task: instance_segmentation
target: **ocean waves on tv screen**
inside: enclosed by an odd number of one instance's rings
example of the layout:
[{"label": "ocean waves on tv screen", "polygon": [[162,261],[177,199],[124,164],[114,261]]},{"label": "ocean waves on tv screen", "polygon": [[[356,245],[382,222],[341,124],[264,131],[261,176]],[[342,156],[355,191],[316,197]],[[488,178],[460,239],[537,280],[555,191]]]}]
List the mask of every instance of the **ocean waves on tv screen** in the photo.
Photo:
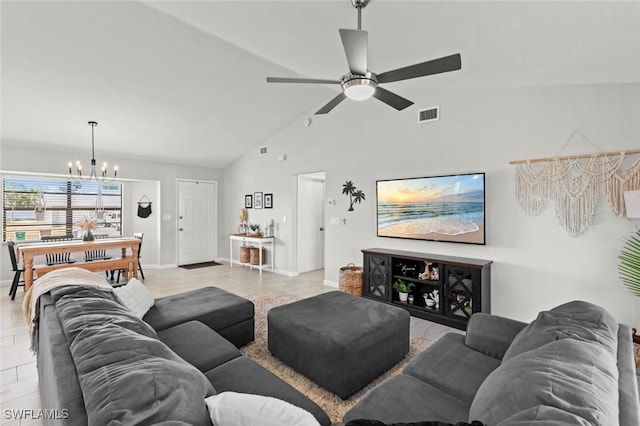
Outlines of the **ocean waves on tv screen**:
[{"label": "ocean waves on tv screen", "polygon": [[448,235],[457,235],[477,231],[484,220],[484,202],[443,202],[437,203],[432,202],[428,203],[379,203],[378,208],[378,230],[393,230],[397,233],[404,234],[417,234],[438,233]]}]

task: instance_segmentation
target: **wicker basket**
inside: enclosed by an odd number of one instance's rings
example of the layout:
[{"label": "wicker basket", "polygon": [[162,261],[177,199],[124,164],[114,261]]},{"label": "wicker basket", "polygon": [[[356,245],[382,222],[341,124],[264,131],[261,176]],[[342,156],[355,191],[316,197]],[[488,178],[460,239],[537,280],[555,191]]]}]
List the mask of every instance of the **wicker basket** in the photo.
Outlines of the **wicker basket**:
[{"label": "wicker basket", "polygon": [[358,296],[362,296],[362,286],[363,268],[350,263],[346,266],[340,268],[339,279],[339,286],[340,290],[353,295]]},{"label": "wicker basket", "polygon": [[250,261],[250,247],[248,246],[242,246],[240,249],[240,262],[243,263],[249,263]]},{"label": "wicker basket", "polygon": [[[250,264],[253,265],[260,265],[260,253],[259,248],[255,247],[250,247]],[[266,264],[266,252],[264,248],[262,250],[262,264]]]}]

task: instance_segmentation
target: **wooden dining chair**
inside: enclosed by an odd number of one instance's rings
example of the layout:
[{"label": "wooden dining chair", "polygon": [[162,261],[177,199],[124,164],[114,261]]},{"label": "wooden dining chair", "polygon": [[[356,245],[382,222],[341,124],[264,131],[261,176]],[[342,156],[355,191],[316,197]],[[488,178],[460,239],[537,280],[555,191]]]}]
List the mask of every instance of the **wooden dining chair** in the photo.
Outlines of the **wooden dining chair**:
[{"label": "wooden dining chair", "polygon": [[[85,251],[85,261],[87,262],[99,260],[107,260],[113,257],[108,255],[106,249],[98,249],[94,250]],[[97,235],[97,234],[93,237],[96,239],[105,239],[109,236],[105,234],[103,235]]]},{"label": "wooden dining chair", "polygon": [[[71,258],[71,252],[61,252],[59,253],[45,254],[45,259],[48,266],[56,265],[61,264],[68,264],[75,263],[75,260]],[[54,242],[71,241],[74,237],[71,235],[67,235],[63,236],[44,236],[40,238],[44,242]]]},{"label": "wooden dining chair", "polygon": [[[136,238],[140,239],[140,242],[138,252],[138,269],[140,273],[141,277],[144,282],[144,278],[145,280],[144,274],[140,261],[142,245],[143,237],[144,237],[144,233],[135,233],[132,235]],[[122,270],[118,270],[117,276],[116,283],[119,283],[120,278]]]},{"label": "wooden dining chair", "polygon": [[18,286],[20,285],[24,286],[24,284],[20,284],[21,280],[21,276],[25,269],[19,266],[17,260],[14,241],[8,241],[7,243],[9,251],[10,258],[14,275],[12,283],[9,294],[11,296],[11,300],[14,300],[16,295]]}]

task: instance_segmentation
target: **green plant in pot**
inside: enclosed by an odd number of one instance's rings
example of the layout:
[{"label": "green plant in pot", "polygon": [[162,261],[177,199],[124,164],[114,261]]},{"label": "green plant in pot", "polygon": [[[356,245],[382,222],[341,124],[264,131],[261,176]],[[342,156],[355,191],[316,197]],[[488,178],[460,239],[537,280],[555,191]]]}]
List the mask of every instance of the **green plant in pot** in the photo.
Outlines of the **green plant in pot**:
[{"label": "green plant in pot", "polygon": [[630,292],[640,297],[640,228],[626,241],[618,257],[619,261],[618,268],[619,275],[624,285],[628,288]]},{"label": "green plant in pot", "polygon": [[259,229],[260,229],[259,224],[250,224],[249,227],[251,236],[252,235],[258,235],[260,234]]},{"label": "green plant in pot", "polygon": [[401,279],[397,279],[393,284],[393,288],[399,293],[399,297],[401,302],[406,302],[409,292],[416,286],[412,283],[408,283],[405,281]]}]

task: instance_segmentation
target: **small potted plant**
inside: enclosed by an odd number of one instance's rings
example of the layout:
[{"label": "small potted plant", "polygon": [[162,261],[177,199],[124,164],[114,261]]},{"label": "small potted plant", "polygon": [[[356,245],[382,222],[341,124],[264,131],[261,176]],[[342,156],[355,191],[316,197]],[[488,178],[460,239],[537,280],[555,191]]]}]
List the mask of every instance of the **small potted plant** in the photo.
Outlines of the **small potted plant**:
[{"label": "small potted plant", "polygon": [[260,236],[260,231],[259,233],[260,228],[259,224],[249,224],[249,227],[250,231],[248,235],[253,236]]},{"label": "small potted plant", "polygon": [[412,283],[408,283],[401,279],[397,279],[393,284],[393,288],[399,293],[399,297],[401,302],[406,302],[408,297],[408,295],[412,288],[416,286]]}]

